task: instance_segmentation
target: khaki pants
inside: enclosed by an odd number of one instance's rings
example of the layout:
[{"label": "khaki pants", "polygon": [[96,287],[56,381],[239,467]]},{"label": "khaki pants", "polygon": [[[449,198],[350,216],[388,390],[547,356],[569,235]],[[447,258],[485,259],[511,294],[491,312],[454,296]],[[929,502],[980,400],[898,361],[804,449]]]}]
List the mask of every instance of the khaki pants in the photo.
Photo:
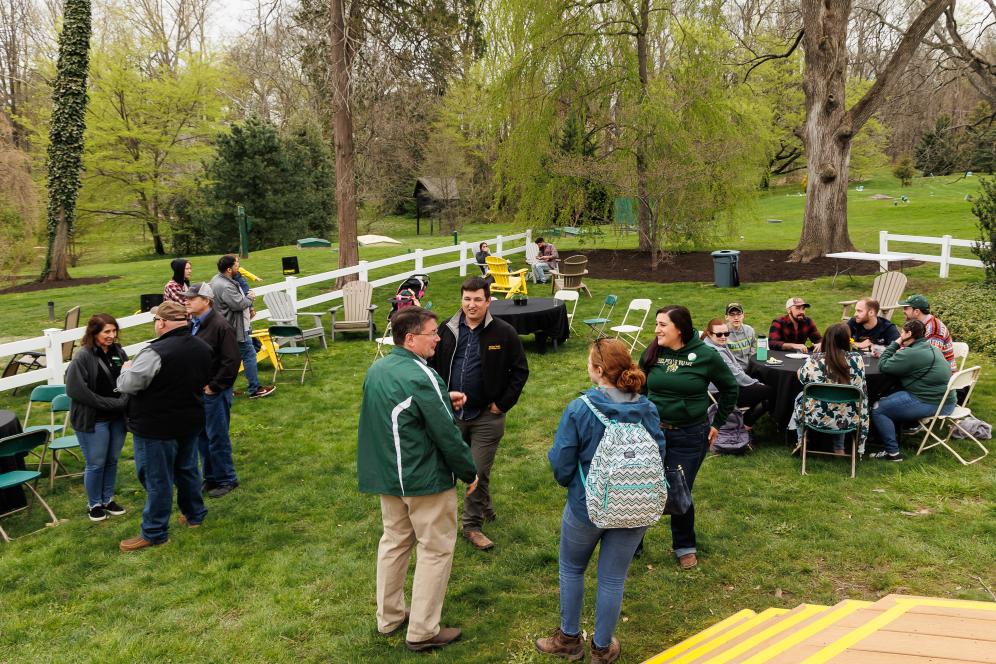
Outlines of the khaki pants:
[{"label": "khaki pants", "polygon": [[454,487],[444,492],[425,496],[405,497],[381,495],[383,534],[378,547],[377,572],[377,624],[379,632],[388,633],[403,623],[405,608],[404,587],[412,549],[417,545],[416,564],[412,587],[410,616],[406,640],[414,642],[432,639],[440,630],[439,624],[443,602],[451,570],[456,537],[456,491]]}]

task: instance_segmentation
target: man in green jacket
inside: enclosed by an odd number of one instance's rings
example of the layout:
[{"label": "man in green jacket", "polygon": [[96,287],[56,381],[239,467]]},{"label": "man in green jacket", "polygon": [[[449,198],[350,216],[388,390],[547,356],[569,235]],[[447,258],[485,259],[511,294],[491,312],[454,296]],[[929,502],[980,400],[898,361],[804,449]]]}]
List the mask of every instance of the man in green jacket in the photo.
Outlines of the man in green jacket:
[{"label": "man in green jacket", "polygon": [[[451,568],[456,536],[457,503],[455,477],[468,483],[468,496],[478,486],[474,459],[454,422],[453,409],[462,407],[466,397],[461,392],[447,392],[446,384],[425,361],[433,355],[439,339],[436,314],[417,306],[399,311],[392,317],[393,351],[373,365],[365,377],[358,430],[358,476],[360,492],[380,494],[383,534],[378,547],[377,574],[377,624],[381,634],[393,634],[408,620],[406,646],[415,652],[445,646],[460,637],[460,629],[438,625]],[[405,609],[404,588],[412,548],[418,545],[410,611]]]},{"label": "man in green jacket", "polygon": [[[878,365],[881,373],[898,377],[903,389],[880,399],[870,410],[873,427],[885,446],[885,450],[869,456],[887,461],[902,461],[903,457],[899,449],[896,423],[913,421],[934,415],[944,396],[951,376],[950,366],[942,351],[926,340],[926,326],[920,320],[908,320],[904,325],[899,339],[890,344],[882,353]],[[949,414],[955,407],[955,394],[951,391],[941,410],[942,414]]]}]

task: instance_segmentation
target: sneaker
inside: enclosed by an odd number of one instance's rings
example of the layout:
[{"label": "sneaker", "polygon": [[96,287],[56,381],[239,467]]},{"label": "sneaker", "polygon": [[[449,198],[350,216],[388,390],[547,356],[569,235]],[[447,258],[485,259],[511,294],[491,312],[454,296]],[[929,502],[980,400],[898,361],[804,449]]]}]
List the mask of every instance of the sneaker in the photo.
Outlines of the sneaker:
[{"label": "sneaker", "polygon": [[129,552],[139,550],[145,548],[167,543],[168,539],[158,543],[154,543],[145,539],[145,538],[140,535],[121,541],[118,548],[123,552]]},{"label": "sneaker", "polygon": [[108,515],[104,507],[99,505],[96,505],[89,509],[89,519],[94,522],[102,521],[108,518]]},{"label": "sneaker", "polygon": [[538,639],[534,642],[536,648],[539,652],[563,658],[569,661],[577,661],[583,659],[585,655],[585,643],[580,634],[572,636],[566,634],[558,627],[549,637]]},{"label": "sneaker", "polygon": [[924,427],[918,423],[916,424],[902,428],[902,435],[909,436],[915,435],[924,431]]},{"label": "sneaker", "polygon": [[689,553],[683,555],[678,558],[678,563],[681,569],[685,570],[693,568],[697,566],[697,557],[695,553]]},{"label": "sneaker", "polygon": [[495,545],[490,539],[479,530],[464,530],[463,533],[464,537],[468,540],[475,549],[483,551],[492,549]]},{"label": "sneaker", "polygon": [[193,523],[190,522],[184,514],[179,514],[178,521],[181,525],[185,525],[189,528],[197,528],[201,526],[201,522]]},{"label": "sneaker", "polygon": [[446,646],[459,638],[461,634],[461,630],[457,628],[440,627],[440,629],[436,636],[424,641],[414,642],[406,640],[406,647],[412,651],[423,651]]},{"label": "sneaker", "polygon": [[901,453],[897,452],[895,453],[891,453],[884,451],[869,454],[870,458],[882,460],[884,461],[899,462],[903,461],[903,457]]},{"label": "sneaker", "polygon": [[119,516],[125,514],[127,511],[113,500],[112,500],[103,506],[103,508],[108,514],[115,516]]},{"label": "sneaker", "polygon": [[266,386],[261,386],[254,394],[250,394],[248,398],[253,399],[262,398],[268,396],[274,392],[277,386],[273,385],[268,385]]},{"label": "sneaker", "polygon": [[621,651],[621,647],[619,641],[613,636],[609,646],[602,648],[596,648],[593,641],[591,645],[591,664],[610,664],[619,658]]},{"label": "sneaker", "polygon": [[238,480],[232,483],[220,485],[207,491],[207,495],[212,498],[220,498],[227,494],[239,486]]}]

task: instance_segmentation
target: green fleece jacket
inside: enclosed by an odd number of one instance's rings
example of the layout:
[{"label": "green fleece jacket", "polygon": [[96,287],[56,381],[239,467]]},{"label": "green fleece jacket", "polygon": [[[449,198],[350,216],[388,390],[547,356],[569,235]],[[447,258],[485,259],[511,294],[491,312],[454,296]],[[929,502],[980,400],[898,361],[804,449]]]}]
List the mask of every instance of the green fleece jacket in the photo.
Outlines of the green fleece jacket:
[{"label": "green fleece jacket", "polygon": [[711,403],[707,394],[710,382],[718,389],[718,408],[711,425],[720,428],[737,403],[739,389],[735,378],[721,356],[697,337],[677,351],[662,347],[657,348],[656,359],[645,354],[642,364],[647,374],[647,397],[656,405],[662,421],[670,425],[682,428],[706,421],[708,409]]},{"label": "green fleece jacket", "polygon": [[358,429],[357,467],[360,492],[399,496],[418,496],[435,494],[452,488],[455,484],[454,476],[470,484],[476,476],[474,460],[453,419],[453,413],[446,386],[437,373],[418,356],[401,347],[394,347],[389,355],[373,364],[365,377]]},{"label": "green fleece jacket", "polygon": [[[883,351],[878,363],[878,368],[881,373],[898,377],[903,389],[922,402],[932,405],[939,405],[943,397],[951,376],[950,366],[942,351],[924,339],[918,339],[909,346],[901,347],[898,340],[888,345]],[[954,403],[956,394],[952,392],[949,396],[947,405]]]}]

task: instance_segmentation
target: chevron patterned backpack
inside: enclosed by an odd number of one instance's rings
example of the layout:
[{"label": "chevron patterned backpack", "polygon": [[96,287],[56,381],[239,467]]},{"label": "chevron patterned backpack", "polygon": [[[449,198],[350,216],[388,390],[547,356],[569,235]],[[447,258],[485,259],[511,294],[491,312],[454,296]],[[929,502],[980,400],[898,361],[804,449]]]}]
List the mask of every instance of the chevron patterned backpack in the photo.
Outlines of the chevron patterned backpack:
[{"label": "chevron patterned backpack", "polygon": [[604,426],[605,430],[594,455],[586,478],[579,462],[579,471],[586,495],[586,504],[590,519],[598,528],[630,528],[648,526],[658,521],[663,512],[667,497],[667,483],[658,445],[654,438],[641,423],[624,423],[609,419],[595,407],[585,394],[581,399]]}]

